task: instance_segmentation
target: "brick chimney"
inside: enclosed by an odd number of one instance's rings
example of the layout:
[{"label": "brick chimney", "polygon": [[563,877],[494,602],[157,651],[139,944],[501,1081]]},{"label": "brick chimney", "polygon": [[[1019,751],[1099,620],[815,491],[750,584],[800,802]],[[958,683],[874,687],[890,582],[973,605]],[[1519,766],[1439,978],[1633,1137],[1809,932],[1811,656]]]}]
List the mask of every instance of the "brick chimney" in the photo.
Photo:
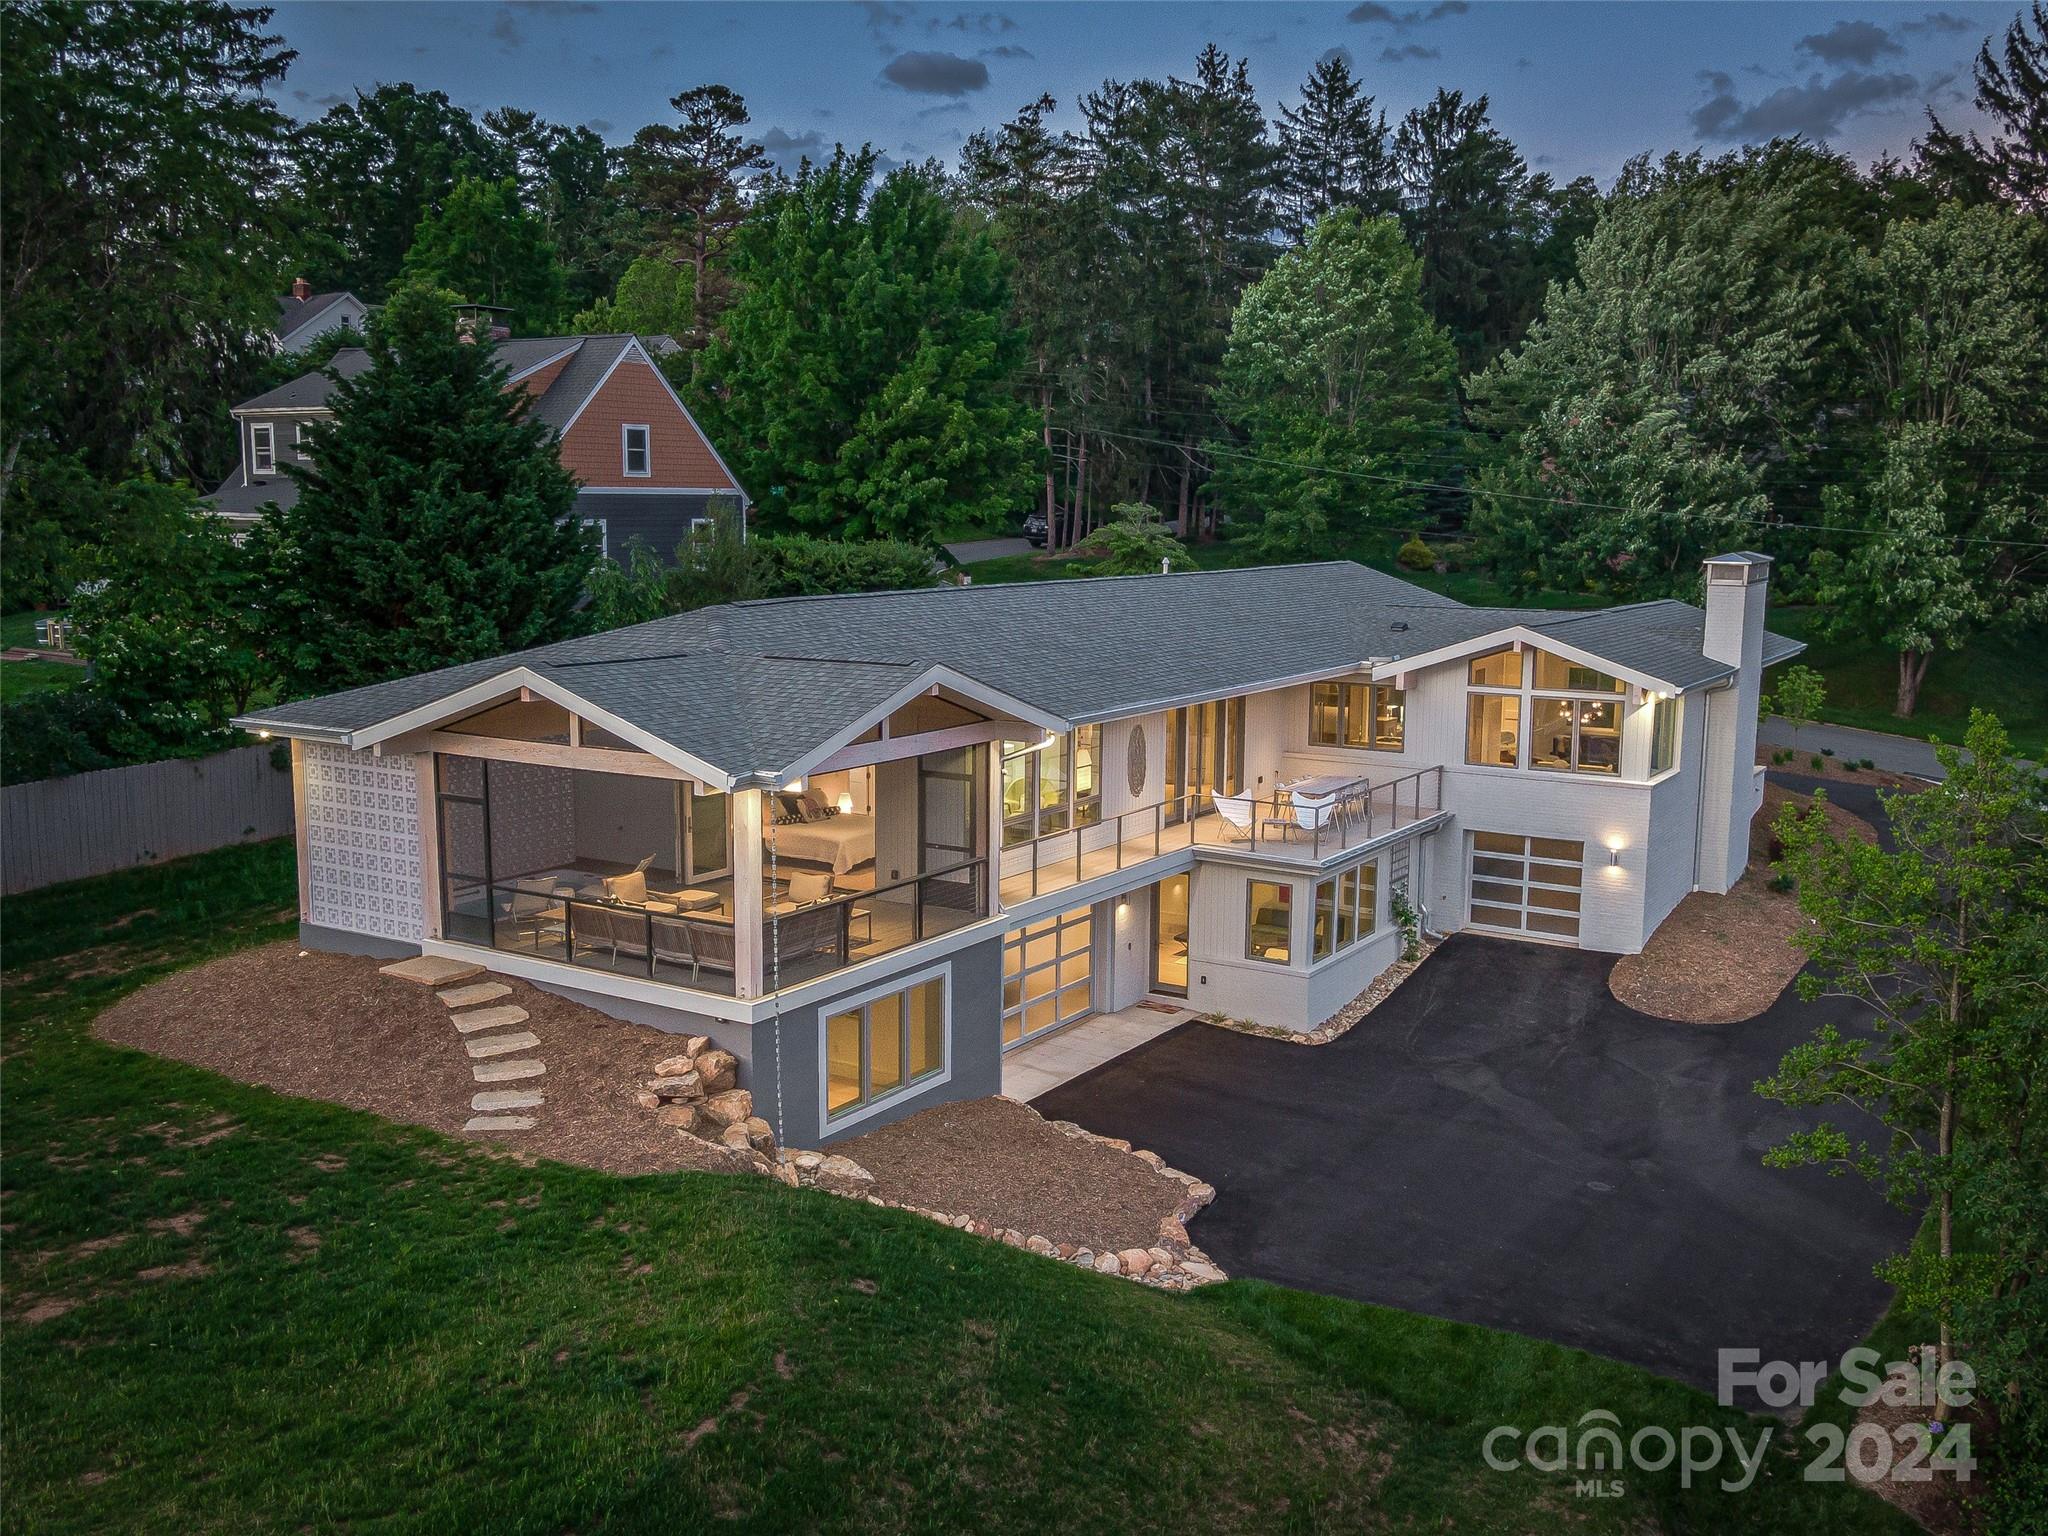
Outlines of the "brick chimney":
[{"label": "brick chimney", "polygon": [[1739,881],[1748,863],[1750,825],[1759,805],[1755,758],[1765,612],[1772,559],[1762,553],[1738,551],[1705,560],[1705,622],[1702,650],[1706,657],[1737,669],[1729,682],[1707,692],[1697,882],[1702,889],[1722,893]]},{"label": "brick chimney", "polygon": [[291,295],[293,299],[302,302],[312,297],[313,290],[310,282],[301,276],[294,279],[291,288]]}]

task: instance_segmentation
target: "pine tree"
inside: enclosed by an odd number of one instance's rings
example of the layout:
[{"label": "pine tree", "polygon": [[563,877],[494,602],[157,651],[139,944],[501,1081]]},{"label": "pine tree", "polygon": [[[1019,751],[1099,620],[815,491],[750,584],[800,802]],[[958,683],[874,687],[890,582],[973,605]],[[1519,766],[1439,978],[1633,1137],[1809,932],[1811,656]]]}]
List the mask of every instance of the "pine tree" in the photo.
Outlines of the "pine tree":
[{"label": "pine tree", "polygon": [[1958,136],[1929,109],[1929,138],[1917,147],[1920,170],[1952,197],[1973,201],[2003,200],[2024,211],[2048,213],[2048,4],[2035,0],[2031,8],[2034,35],[2029,35],[2024,17],[2016,17],[2006,33],[2002,62],[1986,39],[1974,64],[1975,105],[1997,128],[1988,145],[1974,130]]},{"label": "pine tree", "polygon": [[287,468],[302,490],[294,506],[274,516],[257,532],[272,570],[284,687],[292,695],[328,691],[495,655],[565,637],[578,629],[576,606],[595,558],[594,540],[573,518],[577,484],[560,465],[551,430],[526,415],[530,396],[504,388],[506,373],[489,348],[458,337],[446,293],[403,287],[372,321],[370,370],[335,382],[332,424],[317,432],[311,466]]},{"label": "pine tree", "polygon": [[1279,211],[1281,226],[1296,245],[1305,240],[1307,229],[1320,217],[1338,208],[1355,208],[1368,217],[1398,211],[1400,202],[1384,111],[1374,115],[1374,98],[1365,92],[1343,56],[1335,53],[1316,64],[1303,86],[1300,106],[1283,108],[1276,124],[1281,156]]},{"label": "pine tree", "polygon": [[682,92],[670,100],[681,121],[678,125],[654,124],[642,127],[625,153],[629,190],[636,203],[657,222],[664,238],[684,253],[692,269],[693,322],[685,344],[694,349],[704,347],[730,299],[731,287],[722,263],[730,238],[747,213],[743,195],[750,180],[770,168],[759,142],[743,131],[751,120],[742,98],[727,87],[713,84]]}]

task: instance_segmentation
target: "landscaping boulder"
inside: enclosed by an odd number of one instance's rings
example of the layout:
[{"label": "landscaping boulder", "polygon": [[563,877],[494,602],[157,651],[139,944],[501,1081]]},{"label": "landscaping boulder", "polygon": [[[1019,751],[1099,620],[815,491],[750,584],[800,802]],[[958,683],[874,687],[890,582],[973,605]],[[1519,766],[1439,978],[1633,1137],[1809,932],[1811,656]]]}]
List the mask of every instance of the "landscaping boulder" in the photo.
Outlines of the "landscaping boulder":
[{"label": "landscaping boulder", "polygon": [[707,1094],[717,1094],[731,1089],[735,1086],[737,1073],[737,1059],[732,1053],[718,1049],[708,1049],[695,1058],[694,1069]]},{"label": "landscaping boulder", "polygon": [[671,1077],[680,1076],[694,1069],[694,1055],[687,1053],[681,1053],[667,1057],[656,1063],[652,1069],[653,1075],[657,1077]]},{"label": "landscaping boulder", "polygon": [[754,1150],[772,1155],[775,1149],[775,1143],[772,1128],[766,1120],[759,1117],[749,1117],[742,1125],[750,1145]]},{"label": "landscaping boulder", "polygon": [[657,1118],[662,1124],[695,1135],[703,1118],[700,1106],[696,1103],[684,1101],[665,1105],[657,1112]]},{"label": "landscaping boulder", "polygon": [[704,1100],[703,1109],[717,1125],[723,1126],[742,1123],[754,1114],[751,1094],[745,1090],[732,1089],[714,1094]]},{"label": "landscaping boulder", "polygon": [[1131,1248],[1120,1252],[1116,1256],[1123,1274],[1134,1276],[1141,1276],[1154,1266],[1154,1262],[1148,1250],[1141,1248]]},{"label": "landscaping boulder", "polygon": [[816,1170],[818,1177],[857,1183],[872,1183],[874,1176],[860,1164],[842,1155],[833,1154],[823,1158]]},{"label": "landscaping boulder", "polygon": [[669,1101],[701,1098],[705,1090],[696,1072],[686,1072],[680,1075],[657,1077],[646,1084],[647,1089],[662,1099]]},{"label": "landscaping boulder", "polygon": [[725,1125],[720,1138],[724,1146],[737,1152],[749,1152],[753,1149],[746,1125],[743,1121]]},{"label": "landscaping boulder", "polygon": [[634,1096],[636,1104],[643,1109],[656,1110],[661,1107],[662,1101],[659,1095],[646,1089],[636,1091]]}]

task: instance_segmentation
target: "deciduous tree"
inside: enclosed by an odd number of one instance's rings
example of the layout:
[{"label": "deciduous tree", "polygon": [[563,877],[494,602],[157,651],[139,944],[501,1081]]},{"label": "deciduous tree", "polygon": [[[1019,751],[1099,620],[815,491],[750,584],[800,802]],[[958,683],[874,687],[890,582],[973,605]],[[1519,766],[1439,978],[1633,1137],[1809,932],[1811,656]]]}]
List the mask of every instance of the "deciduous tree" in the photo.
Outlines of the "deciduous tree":
[{"label": "deciduous tree", "polygon": [[510,177],[489,182],[465,176],[458,181],[440,210],[423,217],[402,269],[409,284],[452,291],[470,302],[506,308],[515,334],[548,335],[558,324],[564,291],[563,274],[554,249],[537,219],[521,208],[517,181]]}]

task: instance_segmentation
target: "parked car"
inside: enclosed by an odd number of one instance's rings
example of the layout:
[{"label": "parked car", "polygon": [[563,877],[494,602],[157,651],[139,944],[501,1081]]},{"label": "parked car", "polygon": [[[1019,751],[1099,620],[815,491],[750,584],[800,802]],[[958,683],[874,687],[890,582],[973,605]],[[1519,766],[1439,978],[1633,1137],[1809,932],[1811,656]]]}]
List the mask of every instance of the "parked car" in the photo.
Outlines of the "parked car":
[{"label": "parked car", "polygon": [[1049,531],[1047,516],[1041,509],[1028,514],[1022,525],[1022,535],[1028,543],[1036,547],[1043,547],[1047,544]]}]

